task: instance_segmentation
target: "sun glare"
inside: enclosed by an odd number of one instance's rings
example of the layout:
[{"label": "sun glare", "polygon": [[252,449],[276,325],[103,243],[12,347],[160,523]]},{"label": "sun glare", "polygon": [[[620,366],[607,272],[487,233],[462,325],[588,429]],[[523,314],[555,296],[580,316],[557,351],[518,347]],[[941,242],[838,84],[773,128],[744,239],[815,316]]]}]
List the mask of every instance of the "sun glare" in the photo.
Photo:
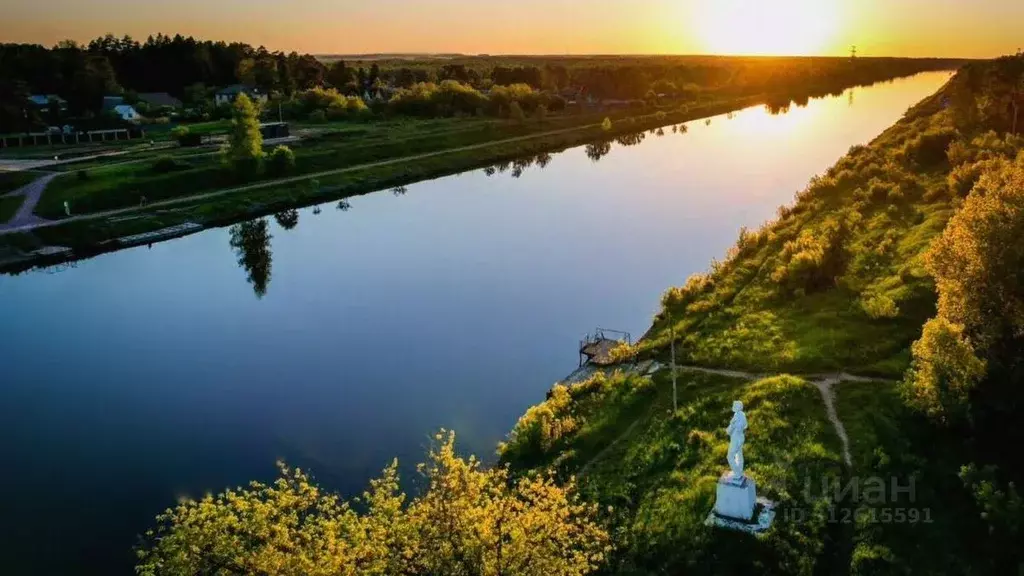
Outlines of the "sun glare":
[{"label": "sun glare", "polygon": [[720,54],[765,55],[809,55],[822,53],[834,39],[838,31],[840,17],[836,4],[828,0],[711,0],[700,3],[694,23],[707,51]]}]

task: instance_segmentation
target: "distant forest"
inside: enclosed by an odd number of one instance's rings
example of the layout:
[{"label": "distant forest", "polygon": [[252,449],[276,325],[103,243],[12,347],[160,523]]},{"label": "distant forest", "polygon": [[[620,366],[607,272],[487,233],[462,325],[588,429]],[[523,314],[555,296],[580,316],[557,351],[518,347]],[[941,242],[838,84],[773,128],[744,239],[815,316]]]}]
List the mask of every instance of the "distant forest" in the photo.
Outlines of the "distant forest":
[{"label": "distant forest", "polygon": [[822,93],[922,71],[957,67],[961,62],[941,59],[839,58],[755,58],[695,56],[605,57],[467,57],[407,59],[403,58],[351,61],[272,51],[242,43],[215,42],[161,34],[140,42],[130,37],[103,36],[84,45],[66,40],[51,48],[29,44],[0,44],[0,133],[28,130],[43,124],[41,111],[26,105],[29,95],[55,95],[67,101],[69,115],[85,119],[100,113],[103,96],[135,92],[166,92],[192,105],[209,98],[211,90],[235,84],[251,85],[290,98],[294,93],[319,87],[333,87],[343,94],[356,95],[382,87],[392,90],[453,79],[479,90],[521,84],[552,93],[583,94],[600,99],[643,99],[651,92],[676,97],[714,91],[718,96],[759,92],[797,95],[812,92]]}]

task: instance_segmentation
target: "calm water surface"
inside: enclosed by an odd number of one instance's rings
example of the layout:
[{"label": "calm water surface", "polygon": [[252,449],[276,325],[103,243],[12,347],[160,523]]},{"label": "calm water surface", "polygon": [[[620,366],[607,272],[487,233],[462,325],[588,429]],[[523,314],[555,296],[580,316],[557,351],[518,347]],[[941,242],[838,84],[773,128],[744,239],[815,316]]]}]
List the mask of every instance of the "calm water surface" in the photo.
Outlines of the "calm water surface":
[{"label": "calm water surface", "polygon": [[930,73],[821,100],[776,116],[758,108],[688,124],[685,133],[649,134],[637,145],[571,149],[531,165],[467,173],[351,199],[343,211],[334,203],[281,218],[234,228],[210,230],[187,238],[101,256],[69,268],[0,278],[0,563],[13,574],[128,573],[135,538],[174,498],[273,477],[276,458],[311,469],[322,484],[352,495],[395,456],[409,465],[419,460],[431,432],[443,427],[457,430],[462,448],[487,457],[527,407],[542,400],[550,384],[575,369],[578,337],[598,325],[643,334],[665,289],[704,269],[732,245],[741,226],[756,227],[854,144],[865,143],[896,121],[909,106],[938,89],[949,74]]}]

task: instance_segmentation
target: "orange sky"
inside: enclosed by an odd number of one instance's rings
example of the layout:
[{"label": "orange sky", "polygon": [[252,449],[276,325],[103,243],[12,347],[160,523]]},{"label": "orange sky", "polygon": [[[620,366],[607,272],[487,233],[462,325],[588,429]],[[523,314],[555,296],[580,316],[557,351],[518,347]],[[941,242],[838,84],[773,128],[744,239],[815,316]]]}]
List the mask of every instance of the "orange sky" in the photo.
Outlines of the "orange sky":
[{"label": "orange sky", "polygon": [[988,57],[1015,52],[1024,45],[1024,0],[518,0],[510,3],[479,0],[290,0],[160,0],[4,0],[4,18],[0,25],[0,41],[52,44],[61,39],[87,40],[108,32],[144,39],[149,33],[179,33],[210,39],[238,40],[282,50],[316,53],[433,52],[544,54],[582,53],[679,53],[846,54],[853,43],[862,55]]}]

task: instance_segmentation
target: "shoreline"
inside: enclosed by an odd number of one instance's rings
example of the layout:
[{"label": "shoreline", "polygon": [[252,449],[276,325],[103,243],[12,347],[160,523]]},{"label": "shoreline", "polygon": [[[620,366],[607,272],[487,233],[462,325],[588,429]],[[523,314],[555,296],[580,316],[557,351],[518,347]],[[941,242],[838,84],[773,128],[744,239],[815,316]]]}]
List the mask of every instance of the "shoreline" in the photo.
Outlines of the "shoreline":
[{"label": "shoreline", "polygon": [[[6,256],[0,250],[0,274],[16,274],[36,268],[64,264],[139,245],[161,242],[274,214],[286,210],[301,209],[454,175],[534,155],[556,153],[593,143],[682,123],[703,120],[767,104],[780,98],[779,94],[760,94],[720,101],[681,111],[658,111],[642,116],[629,116],[626,109],[607,114],[613,121],[612,130],[603,130],[600,124],[586,124],[495,141],[484,142],[423,154],[392,158],[320,172],[304,174],[196,195],[164,200],[142,207],[131,207],[83,215],[70,219],[49,221],[27,229],[0,230],[0,239],[22,238],[35,246],[21,248],[17,241],[9,242]],[[308,186],[295,190],[295,184],[318,183],[321,178],[343,180],[314,188]],[[947,70],[924,70],[913,74],[875,82],[889,82],[926,73]],[[236,196],[252,191],[241,203]],[[155,208],[165,208],[171,213],[151,212]],[[109,220],[114,217],[128,216],[115,222]],[[843,91],[858,87],[849,85]]]}]

